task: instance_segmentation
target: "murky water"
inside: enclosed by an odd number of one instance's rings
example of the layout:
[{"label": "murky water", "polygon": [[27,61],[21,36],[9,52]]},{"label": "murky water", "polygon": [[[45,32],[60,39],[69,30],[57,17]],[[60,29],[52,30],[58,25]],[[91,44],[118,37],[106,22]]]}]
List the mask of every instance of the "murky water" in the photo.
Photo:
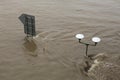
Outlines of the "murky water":
[{"label": "murky water", "polygon": [[[119,52],[120,46],[120,0],[0,0],[0,56],[0,79],[3,80],[90,80],[87,76],[80,72],[80,68],[79,64],[82,63],[85,53],[85,46],[78,43],[78,40],[74,37],[76,33],[81,33],[85,34],[86,37],[85,37],[84,41],[89,42],[90,42],[92,37],[94,36],[98,36],[103,39],[102,40],[96,47],[90,47],[89,50],[89,54],[97,54],[103,52],[105,52],[111,55],[111,54],[115,56],[120,56]],[[23,27],[22,23],[20,22],[18,18],[22,13],[25,13],[30,14],[36,16],[36,26],[37,30],[39,33],[39,37],[32,41],[27,41],[25,38],[26,35],[24,34]],[[115,60],[117,63],[117,65],[120,65],[120,58],[116,58],[119,60]],[[110,62],[114,61],[113,57]]]}]

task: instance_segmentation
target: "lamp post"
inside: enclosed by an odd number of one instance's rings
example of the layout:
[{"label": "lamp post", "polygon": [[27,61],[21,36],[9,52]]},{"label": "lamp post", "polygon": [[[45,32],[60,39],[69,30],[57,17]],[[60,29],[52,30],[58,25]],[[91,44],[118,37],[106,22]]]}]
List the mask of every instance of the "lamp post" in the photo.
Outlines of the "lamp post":
[{"label": "lamp post", "polygon": [[76,36],[75,36],[79,41],[79,43],[86,45],[86,56],[88,56],[88,47],[91,46],[96,46],[98,42],[99,43],[101,40],[99,37],[93,37],[92,40],[94,43],[95,44],[91,44],[80,41],[84,38],[84,35],[82,34],[76,34]]}]

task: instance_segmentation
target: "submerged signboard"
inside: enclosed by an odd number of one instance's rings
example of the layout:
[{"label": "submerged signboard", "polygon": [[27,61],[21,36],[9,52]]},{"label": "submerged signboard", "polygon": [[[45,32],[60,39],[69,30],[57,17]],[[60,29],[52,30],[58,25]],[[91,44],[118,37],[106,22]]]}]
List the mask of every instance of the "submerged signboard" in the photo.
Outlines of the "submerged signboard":
[{"label": "submerged signboard", "polygon": [[36,36],[35,23],[35,16],[30,15],[26,14],[22,14],[19,18],[20,20],[24,25],[24,33],[27,34],[27,37],[31,37]]}]

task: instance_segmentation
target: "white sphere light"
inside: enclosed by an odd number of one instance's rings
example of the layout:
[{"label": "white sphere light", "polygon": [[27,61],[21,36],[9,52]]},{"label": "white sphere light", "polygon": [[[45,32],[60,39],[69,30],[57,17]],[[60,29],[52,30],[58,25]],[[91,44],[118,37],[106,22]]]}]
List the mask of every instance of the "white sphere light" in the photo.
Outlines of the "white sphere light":
[{"label": "white sphere light", "polygon": [[83,39],[84,37],[84,35],[82,34],[76,34],[76,38],[79,39]]},{"label": "white sphere light", "polygon": [[92,41],[97,43],[101,41],[102,40],[98,37],[94,37],[93,36]]}]

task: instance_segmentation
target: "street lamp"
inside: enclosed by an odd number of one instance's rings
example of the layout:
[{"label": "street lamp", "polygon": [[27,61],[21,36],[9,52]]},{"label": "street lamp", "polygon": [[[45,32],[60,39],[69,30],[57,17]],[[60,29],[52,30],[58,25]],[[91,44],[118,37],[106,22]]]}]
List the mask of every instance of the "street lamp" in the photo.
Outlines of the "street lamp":
[{"label": "street lamp", "polygon": [[79,41],[79,43],[86,45],[86,56],[88,56],[87,52],[88,54],[88,49],[89,45],[92,46],[96,46],[97,44],[98,43],[102,40],[98,37],[93,37],[92,40],[94,43],[95,44],[91,44],[80,41],[84,38],[84,35],[82,34],[76,34],[76,36],[75,36]]}]

